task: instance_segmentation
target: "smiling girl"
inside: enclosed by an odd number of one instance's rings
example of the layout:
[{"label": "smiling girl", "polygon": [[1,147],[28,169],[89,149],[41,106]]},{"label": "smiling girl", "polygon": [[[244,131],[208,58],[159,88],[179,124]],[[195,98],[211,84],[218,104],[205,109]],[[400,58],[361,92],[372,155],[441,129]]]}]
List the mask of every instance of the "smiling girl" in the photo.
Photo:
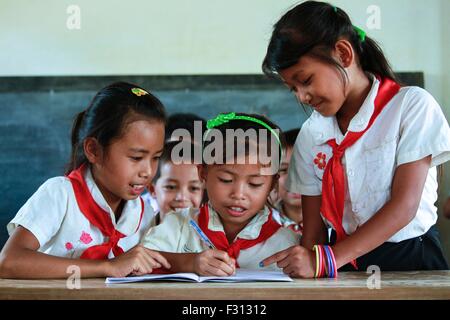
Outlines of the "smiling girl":
[{"label": "smiling girl", "polygon": [[[275,263],[291,276],[306,277],[336,276],[336,270],[364,270],[375,264],[383,271],[427,270],[448,269],[435,224],[437,220],[437,180],[436,167],[450,159],[450,129],[440,107],[428,92],[418,87],[403,87],[399,85],[380,47],[359,28],[353,25],[344,11],[327,3],[312,1],[306,1],[289,10],[275,25],[263,65],[265,74],[277,77],[289,87],[301,103],[310,105],[315,110],[303,125],[294,149],[287,182],[288,190],[302,194],[304,229],[301,246],[295,246],[266,259],[263,264]],[[328,247],[327,226],[333,228],[332,244]]]},{"label": "smiling girl", "polygon": [[8,225],[10,236],[0,255],[0,278],[63,278],[68,276],[67,268],[76,264],[80,269],[81,277],[126,276],[130,274],[144,274],[162,266],[170,266],[160,254],[137,245],[148,226],[152,215],[139,196],[153,177],[163,148],[165,116],[164,107],[158,99],[143,89],[129,83],[114,83],[99,91],[88,108],[76,117],[72,131],[72,156],[66,176],[52,178],[46,181],[24,205]]}]

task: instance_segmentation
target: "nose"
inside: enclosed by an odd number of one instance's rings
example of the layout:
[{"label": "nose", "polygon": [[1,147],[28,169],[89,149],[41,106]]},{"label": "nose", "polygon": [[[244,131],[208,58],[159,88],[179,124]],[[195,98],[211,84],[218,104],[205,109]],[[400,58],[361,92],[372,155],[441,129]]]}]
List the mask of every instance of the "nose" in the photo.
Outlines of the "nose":
[{"label": "nose", "polygon": [[296,96],[298,100],[302,103],[306,104],[310,104],[312,98],[311,94],[304,89],[300,88],[298,88],[296,92]]},{"label": "nose", "polygon": [[181,188],[177,193],[175,197],[175,200],[181,202],[187,201],[187,199],[188,199],[186,190],[183,189],[185,188]]},{"label": "nose", "polygon": [[236,183],[232,190],[231,198],[234,200],[241,200],[245,199],[245,192],[246,192],[244,183]]},{"label": "nose", "polygon": [[140,169],[139,173],[139,177],[147,179],[152,176],[152,174],[153,170],[152,165],[150,161],[143,161],[143,165]]}]

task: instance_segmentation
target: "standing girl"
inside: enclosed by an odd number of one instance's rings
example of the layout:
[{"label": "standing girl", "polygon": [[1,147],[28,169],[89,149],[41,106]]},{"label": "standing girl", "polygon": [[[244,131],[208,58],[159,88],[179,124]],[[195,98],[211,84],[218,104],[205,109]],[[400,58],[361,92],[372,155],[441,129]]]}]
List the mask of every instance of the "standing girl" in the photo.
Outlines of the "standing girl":
[{"label": "standing girl", "polygon": [[163,147],[165,116],[164,107],[158,99],[143,89],[129,83],[115,83],[104,88],[96,95],[88,108],[76,117],[72,131],[72,157],[65,176],[52,178],[46,181],[19,211],[15,217],[7,226],[10,236],[0,255],[0,278],[66,278],[68,266],[78,265],[82,277],[125,276],[131,274],[144,274],[162,266],[170,266],[160,254],[137,245],[152,216],[139,196],[153,177]]},{"label": "standing girl", "polygon": [[[300,102],[313,106],[314,112],[303,126],[295,147],[287,184],[290,191],[302,194],[304,229],[301,245],[287,249],[265,260],[264,264],[277,263],[286,273],[296,277],[335,276],[337,268],[345,270],[364,270],[371,265],[377,265],[383,270],[415,270],[448,269],[435,225],[437,218],[435,203],[437,196],[436,166],[450,159],[450,132],[448,124],[438,104],[429,93],[419,87],[400,87],[379,46],[361,30],[353,25],[345,11],[326,3],[307,1],[291,9],[275,25],[263,66],[265,74],[278,76],[294,93]],[[321,246],[327,242],[326,224],[334,229],[333,247]]]},{"label": "standing girl", "polygon": [[[204,204],[199,208],[185,209],[174,214],[167,214],[162,224],[150,229],[143,241],[145,247],[158,251],[173,265],[169,272],[194,272],[200,275],[209,275],[224,276],[233,274],[236,267],[258,269],[260,261],[274,253],[299,243],[298,236],[276,223],[272,217],[272,210],[266,205],[269,194],[276,184],[283,139],[279,134],[276,126],[262,116],[229,113],[208,121],[208,128],[212,130],[206,132],[203,155],[204,165],[199,165],[200,175],[205,184],[209,202]],[[206,244],[199,235],[192,223],[197,225],[211,242]],[[275,170],[270,171],[268,166],[274,166]],[[277,268],[275,265],[268,268]]]}]

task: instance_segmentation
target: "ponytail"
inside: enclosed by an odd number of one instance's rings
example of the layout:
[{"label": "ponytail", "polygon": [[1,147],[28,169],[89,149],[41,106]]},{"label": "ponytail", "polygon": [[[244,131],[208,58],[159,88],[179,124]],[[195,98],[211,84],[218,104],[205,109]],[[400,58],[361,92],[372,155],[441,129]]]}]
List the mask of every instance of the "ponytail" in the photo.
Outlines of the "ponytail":
[{"label": "ponytail", "polygon": [[381,48],[376,41],[368,37],[367,36],[363,42],[362,40],[360,48],[362,50],[358,53],[360,61],[361,67],[364,71],[377,75],[383,78],[388,78],[394,81],[397,81],[396,77],[388,61],[384,55]]},{"label": "ponytail", "polygon": [[84,153],[83,146],[83,141],[80,141],[80,130],[84,122],[84,120],[86,113],[86,109],[77,115],[74,119],[71,134],[71,143],[72,149],[71,154],[70,161],[66,168],[65,175],[68,175],[71,171],[76,169],[82,164],[87,161],[87,159]]}]

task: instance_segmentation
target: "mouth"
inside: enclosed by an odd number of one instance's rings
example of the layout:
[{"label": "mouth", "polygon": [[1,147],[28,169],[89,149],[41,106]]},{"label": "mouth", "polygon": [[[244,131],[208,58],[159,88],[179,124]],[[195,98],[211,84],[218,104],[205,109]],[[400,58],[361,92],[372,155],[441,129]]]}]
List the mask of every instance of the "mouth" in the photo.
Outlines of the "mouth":
[{"label": "mouth", "polygon": [[145,185],[141,184],[130,184],[132,194],[137,195],[139,195],[143,193],[145,189]]},{"label": "mouth", "polygon": [[241,206],[229,206],[227,207],[226,207],[228,214],[234,217],[240,217],[246,214],[247,209]]},{"label": "mouth", "polygon": [[296,199],[301,199],[301,194],[295,193],[293,193],[289,192],[288,195],[289,198]]},{"label": "mouth", "polygon": [[173,212],[174,211],[185,209],[189,207],[190,206],[187,205],[183,206],[170,206],[170,208]]},{"label": "mouth", "polygon": [[311,104],[312,107],[316,110],[320,109],[322,102],[323,101],[320,102],[315,104]]}]

